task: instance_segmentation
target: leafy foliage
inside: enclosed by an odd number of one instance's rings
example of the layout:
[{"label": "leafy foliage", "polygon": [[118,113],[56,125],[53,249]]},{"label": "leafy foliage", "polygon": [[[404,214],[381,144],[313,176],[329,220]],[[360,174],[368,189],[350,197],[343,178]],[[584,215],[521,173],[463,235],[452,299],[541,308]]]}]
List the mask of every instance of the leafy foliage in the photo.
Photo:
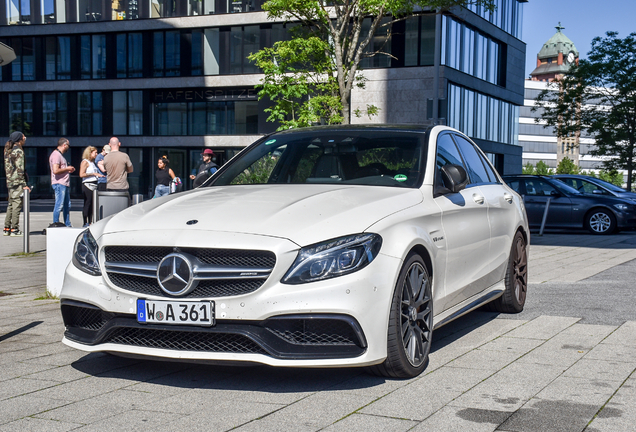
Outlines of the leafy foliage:
[{"label": "leafy foliage", "polygon": [[522,172],[523,174],[544,175],[550,175],[554,174],[554,170],[550,168],[544,161],[540,161],[534,166],[528,163],[524,166]]},{"label": "leafy foliage", "polygon": [[624,182],[624,178],[623,174],[617,171],[599,170],[599,172],[589,171],[585,171],[581,172],[581,174],[601,179],[608,182],[620,187],[623,187]]},{"label": "leafy foliage", "polygon": [[556,174],[579,174],[579,168],[572,160],[567,157],[564,157],[557,166],[556,170]]},{"label": "leafy foliage", "polygon": [[614,172],[620,169],[627,169],[627,184],[631,187],[633,176],[636,141],[636,33],[632,33],[623,39],[618,38],[618,32],[607,32],[605,38],[597,37],[593,39],[591,49],[586,60],[582,60],[571,68],[562,79],[550,84],[549,88],[540,93],[533,111],[541,108],[543,112],[541,116],[547,127],[554,127],[559,137],[573,137],[584,132],[594,137],[596,142],[590,153],[599,156],[603,156],[603,165],[607,172]]},{"label": "leafy foliage", "polygon": [[[471,4],[480,4],[494,11],[494,0],[270,0],[262,5],[270,19],[283,20],[302,24],[291,32],[289,41],[282,41],[249,56],[263,71],[265,76],[259,89],[259,98],[269,98],[274,104],[268,111],[268,121],[281,121],[281,128],[300,127],[318,123],[322,124],[349,123],[351,115],[350,104],[351,91],[354,87],[365,88],[365,77],[359,73],[361,61],[365,58],[381,55],[390,56],[383,48],[391,36],[391,24],[421,11],[433,11],[440,13],[453,7]],[[378,114],[379,107],[368,104],[365,110],[355,109],[354,115],[371,117]],[[366,20],[371,21],[367,29],[363,24]]]},{"label": "leafy foliage", "polygon": [[262,184],[267,183],[274,168],[277,162],[277,158],[272,154],[259,159],[247,169],[233,180],[231,184],[235,185],[256,184]]}]

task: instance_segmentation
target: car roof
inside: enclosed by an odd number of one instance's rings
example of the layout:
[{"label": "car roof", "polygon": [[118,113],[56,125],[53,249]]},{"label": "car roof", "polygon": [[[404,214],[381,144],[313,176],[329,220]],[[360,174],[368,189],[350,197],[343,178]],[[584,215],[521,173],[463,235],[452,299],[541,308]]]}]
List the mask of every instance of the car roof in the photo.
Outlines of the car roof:
[{"label": "car roof", "polygon": [[300,134],[322,132],[356,132],[392,131],[399,132],[406,132],[425,133],[429,132],[435,126],[418,124],[357,124],[353,125],[330,125],[314,126],[302,128],[298,128],[275,132],[276,135]]}]

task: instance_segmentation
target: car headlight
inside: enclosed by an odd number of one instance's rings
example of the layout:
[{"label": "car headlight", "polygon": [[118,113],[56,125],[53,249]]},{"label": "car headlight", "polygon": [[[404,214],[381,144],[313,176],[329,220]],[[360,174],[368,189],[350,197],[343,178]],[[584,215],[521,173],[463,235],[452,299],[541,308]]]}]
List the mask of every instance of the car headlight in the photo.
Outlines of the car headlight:
[{"label": "car headlight", "polygon": [[614,207],[621,211],[627,211],[631,210],[631,206],[626,204],[614,204]]},{"label": "car headlight", "polygon": [[378,254],[382,243],[382,238],[376,234],[358,234],[335,239],[305,247],[301,249],[297,258],[281,282],[288,284],[299,284],[332,278],[352,273],[363,268],[373,261]]},{"label": "car headlight", "polygon": [[75,243],[72,260],[73,264],[79,269],[91,275],[96,276],[101,275],[98,258],[98,246],[89,229],[87,229],[79,235]]}]

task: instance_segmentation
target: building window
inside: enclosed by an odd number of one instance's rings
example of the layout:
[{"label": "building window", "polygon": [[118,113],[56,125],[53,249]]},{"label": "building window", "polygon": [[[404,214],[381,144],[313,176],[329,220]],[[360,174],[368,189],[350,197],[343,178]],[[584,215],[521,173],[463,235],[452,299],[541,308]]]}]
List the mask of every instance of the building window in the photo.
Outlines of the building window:
[{"label": "building window", "polygon": [[239,26],[235,27],[231,27],[229,36],[230,40],[229,47],[230,48],[229,57],[230,74],[256,73],[261,72],[256,65],[248,60],[247,57],[250,53],[256,52],[261,48],[260,43],[260,26],[246,26],[242,27]]},{"label": "building window", "polygon": [[105,8],[105,3],[100,0],[77,0],[78,22],[84,22],[101,21],[107,18],[104,16]]},{"label": "building window", "polygon": [[16,131],[20,131],[28,136],[31,135],[31,126],[33,123],[33,97],[32,93],[19,93],[15,94],[9,94],[9,116],[10,132]]},{"label": "building window", "polygon": [[502,49],[499,43],[455,20],[445,15],[442,22],[442,53],[441,63],[470,75],[484,80],[494,84],[501,85],[502,76],[501,72],[502,60]]},{"label": "building window", "polygon": [[141,33],[128,33],[126,34],[118,34],[116,37],[116,52],[117,74],[117,78],[136,77],[141,77],[143,74],[143,46]]},{"label": "building window", "polygon": [[35,66],[34,43],[34,37],[25,37],[23,38],[12,38],[10,41],[10,45],[14,50],[16,58],[11,64],[11,75],[13,81],[27,81],[35,79]]},{"label": "building window", "polygon": [[258,129],[258,101],[208,101],[201,102],[153,103],[154,119],[154,128],[153,135],[235,135],[256,134]]},{"label": "building window", "polygon": [[516,145],[518,140],[519,107],[515,105],[453,84],[449,84],[448,91],[447,125],[455,128],[474,138]]},{"label": "building window", "polygon": [[143,98],[143,91],[115,91],[113,94],[113,133],[116,135],[141,135],[143,130],[143,110],[142,106]]},{"label": "building window", "polygon": [[77,102],[78,110],[78,135],[86,135],[84,136],[98,135],[102,134],[102,92],[78,92],[78,98]]},{"label": "building window", "polygon": [[106,37],[102,34],[95,34],[93,35],[82,35],[80,38],[80,77],[83,79],[101,79],[106,78]]},{"label": "building window", "polygon": [[112,0],[111,4],[112,6],[112,20],[139,19],[139,0]]},{"label": "building window", "polygon": [[180,31],[167,31],[165,32],[155,32],[153,35],[153,76],[157,77],[166,76],[180,76]]},{"label": "building window", "polygon": [[176,16],[176,1],[172,0],[151,0],[151,18],[171,17]]},{"label": "building window", "polygon": [[46,37],[45,41],[46,75],[46,80],[67,80],[71,79],[71,61],[70,36],[58,36],[56,37]]},{"label": "building window", "polygon": [[41,7],[42,23],[48,24],[49,23],[66,23],[66,4],[65,0],[41,0]]},{"label": "building window", "polygon": [[510,34],[520,39],[522,34],[523,10],[523,6],[521,2],[517,0],[494,0],[495,10],[492,12],[487,11],[483,5],[468,5],[466,8],[498,27]]},{"label": "building window", "polygon": [[188,0],[188,16],[206,15],[215,14],[215,0]]},{"label": "building window", "polygon": [[67,135],[67,120],[68,116],[67,111],[67,93],[63,92],[58,93],[44,93],[43,96],[42,112],[43,124],[43,135],[48,136],[54,136]]},{"label": "building window", "polygon": [[435,16],[429,14],[408,18],[405,23],[405,53],[404,66],[430,66],[434,65],[435,29]]},{"label": "building window", "polygon": [[27,0],[6,0],[6,12],[9,24],[31,24],[31,3]]},{"label": "building window", "polygon": [[[387,22],[388,22],[388,18],[383,18],[382,22],[377,29],[375,34],[367,47],[366,52],[374,52],[378,51],[391,54],[391,37],[387,41],[386,37],[390,30],[390,26],[381,26]],[[391,57],[383,54],[376,54],[375,56],[363,58],[360,63],[361,69],[378,68],[386,68],[391,66]],[[368,35],[371,24],[371,18],[366,18],[363,22],[361,31],[360,40],[364,40]]]}]

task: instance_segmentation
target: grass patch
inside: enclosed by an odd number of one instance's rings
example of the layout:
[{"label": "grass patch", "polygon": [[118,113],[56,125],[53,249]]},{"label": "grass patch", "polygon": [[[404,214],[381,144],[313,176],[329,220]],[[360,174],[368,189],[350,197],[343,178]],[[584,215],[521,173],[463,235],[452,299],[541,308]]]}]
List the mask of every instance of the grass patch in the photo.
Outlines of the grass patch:
[{"label": "grass patch", "polygon": [[10,254],[6,256],[13,257],[31,257],[36,256],[40,253],[38,252],[31,252],[27,253],[23,252],[18,252],[11,254]]},{"label": "grass patch", "polygon": [[59,300],[59,297],[53,296],[47,291],[45,291],[44,295],[41,296],[34,299],[35,300]]}]

